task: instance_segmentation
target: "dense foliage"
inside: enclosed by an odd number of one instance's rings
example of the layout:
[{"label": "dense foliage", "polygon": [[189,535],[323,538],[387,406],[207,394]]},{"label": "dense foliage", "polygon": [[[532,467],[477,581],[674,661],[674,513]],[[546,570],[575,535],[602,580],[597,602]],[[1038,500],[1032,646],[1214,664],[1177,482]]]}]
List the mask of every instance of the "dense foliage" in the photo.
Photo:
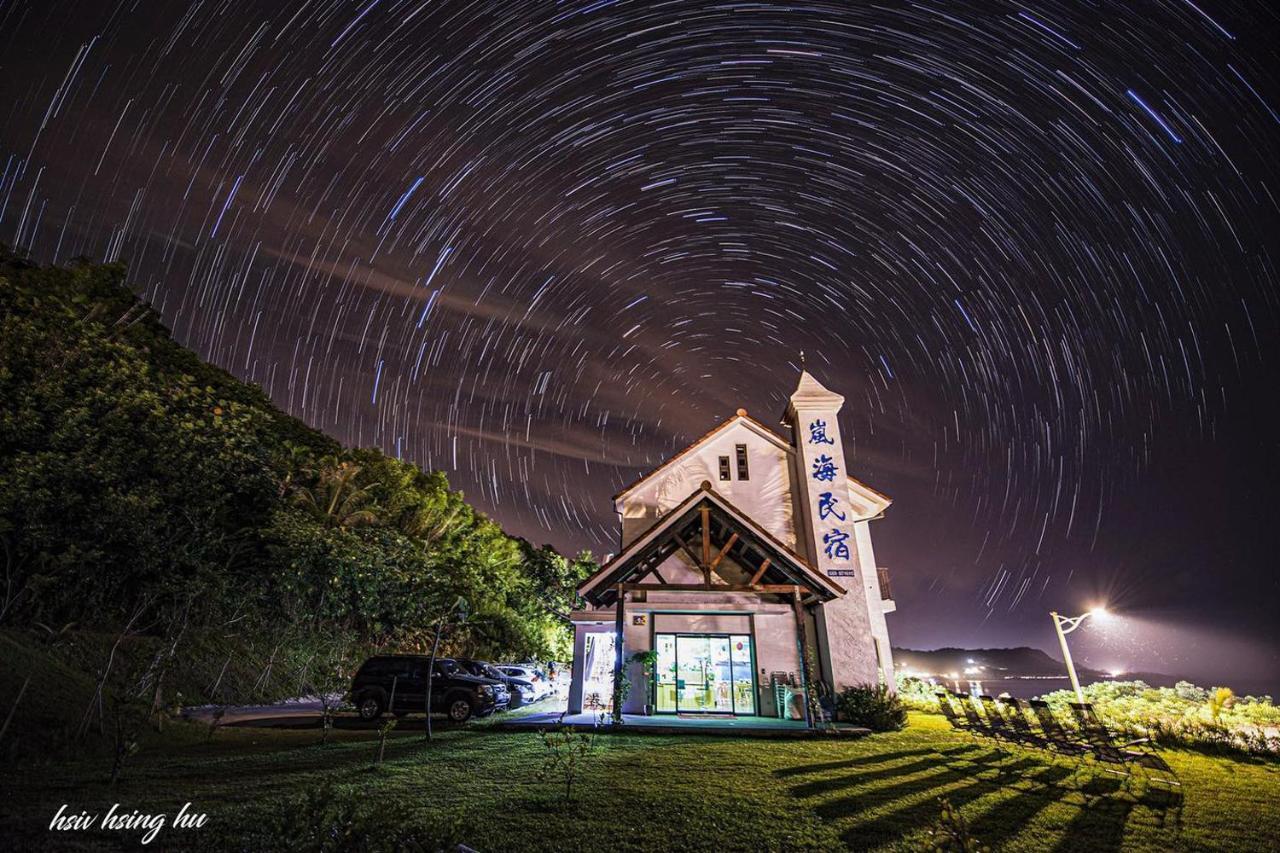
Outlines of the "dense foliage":
[{"label": "dense foliage", "polygon": [[563,616],[571,607],[574,587],[592,566],[588,555],[572,560],[507,535],[450,489],[446,477],[369,449],[347,449],[276,408],[263,392],[204,362],[172,339],[153,311],[127,288],[123,265],[77,262],[66,268],[36,266],[0,247],[0,532],[5,568],[0,624],[58,632],[65,627],[171,638],[181,658],[179,639],[217,630],[274,647],[282,636],[340,638],[360,646],[419,648],[448,604],[464,596],[470,617],[445,635],[444,649],[497,657],[562,656],[568,652]]},{"label": "dense foliage", "polygon": [[[1171,688],[1154,688],[1141,681],[1108,681],[1091,684],[1083,689],[1087,701],[1093,704],[1103,721],[1112,728],[1168,745],[1208,747],[1259,754],[1280,754],[1280,711],[1269,697],[1236,696],[1230,689],[1219,687],[1206,689],[1184,681]],[[1070,718],[1069,703],[1076,701],[1073,690],[1052,692],[1044,697],[1062,720]]]},{"label": "dense foliage", "polygon": [[945,689],[926,680],[913,676],[907,676],[899,672],[896,676],[896,685],[899,698],[907,709],[917,711],[932,713],[941,713],[936,694],[940,689]]},{"label": "dense foliage", "polygon": [[882,684],[846,687],[836,694],[835,705],[839,720],[880,732],[901,730],[907,724],[907,710],[897,695]]},{"label": "dense foliage", "polygon": [[[1280,754],[1280,708],[1273,704],[1271,697],[1238,696],[1227,687],[1205,688],[1183,681],[1170,688],[1157,688],[1140,681],[1101,681],[1083,687],[1086,700],[1093,704],[1101,719],[1114,730],[1168,745],[1202,747],[1257,754]],[[899,674],[897,681],[898,696],[910,710],[939,713],[935,692],[949,688],[928,681]],[[1042,697],[1050,704],[1059,720],[1071,725],[1070,703],[1076,701],[1074,690],[1059,690]]]}]

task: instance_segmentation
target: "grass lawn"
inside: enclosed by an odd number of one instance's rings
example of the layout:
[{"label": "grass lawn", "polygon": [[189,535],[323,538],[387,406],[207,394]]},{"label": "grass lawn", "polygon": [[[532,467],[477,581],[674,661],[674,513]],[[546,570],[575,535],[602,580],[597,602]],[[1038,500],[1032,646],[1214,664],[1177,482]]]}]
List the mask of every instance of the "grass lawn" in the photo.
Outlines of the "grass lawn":
[{"label": "grass lawn", "polygon": [[[109,761],[62,764],[3,774],[4,833],[19,833],[18,846],[67,847],[112,844],[136,849],[139,833],[47,833],[44,829],[61,804],[97,812],[118,801],[123,809],[172,813],[187,800],[211,818],[202,830],[164,829],[150,849],[207,844],[291,810],[300,794],[332,779],[385,819],[418,827],[425,838],[445,832],[479,850],[713,850],[914,848],[939,814],[938,797],[947,797],[970,822],[972,835],[995,850],[1280,850],[1280,763],[1235,760],[1179,750],[1164,753],[1184,784],[1180,792],[1135,782],[1127,791],[1114,776],[1086,773],[1073,780],[1073,766],[1032,752],[1002,753],[949,731],[940,717],[913,714],[907,731],[852,740],[753,740],[697,736],[601,736],[581,769],[577,802],[565,804],[559,787],[535,779],[544,751],[537,734],[488,732],[481,726],[446,731],[428,745],[418,732],[397,732],[389,739],[385,764],[371,767],[378,737],[371,731],[336,731],[330,744],[320,747],[316,731],[223,728],[209,743],[196,727],[180,726],[133,757],[114,790],[105,783]],[[244,849],[263,849],[258,839],[244,842]]]}]

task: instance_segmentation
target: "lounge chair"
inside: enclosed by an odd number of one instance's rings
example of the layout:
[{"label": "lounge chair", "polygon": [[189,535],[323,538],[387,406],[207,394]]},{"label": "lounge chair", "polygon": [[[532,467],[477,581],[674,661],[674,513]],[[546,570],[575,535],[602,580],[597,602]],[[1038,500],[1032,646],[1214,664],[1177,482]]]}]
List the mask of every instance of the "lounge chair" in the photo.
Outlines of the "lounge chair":
[{"label": "lounge chair", "polygon": [[1050,748],[1061,754],[1080,758],[1090,754],[1090,747],[1077,738],[1063,726],[1054,715],[1048,703],[1042,700],[1029,700],[1029,705]]},{"label": "lounge chair", "polygon": [[1021,741],[1041,749],[1049,749],[1053,746],[1047,737],[1033,728],[1025,715],[1024,708],[1019,699],[1013,698],[996,700],[996,704],[999,706],[1007,724]]},{"label": "lounge chair", "polygon": [[980,695],[979,699],[995,736],[1011,743],[1023,743],[1023,739],[1006,720],[996,700],[991,695]]},{"label": "lounge chair", "polygon": [[[1152,780],[1175,786],[1181,786],[1174,772],[1164,759],[1149,748],[1150,742],[1148,738],[1137,738],[1122,742],[1101,720],[1090,703],[1068,703],[1080,731],[1094,756],[1099,762],[1125,767],[1135,765],[1144,769],[1157,771],[1163,775],[1155,776],[1148,775]],[[1137,750],[1133,747],[1146,747]]]},{"label": "lounge chair", "polygon": [[975,733],[995,739],[1000,739],[1000,735],[996,731],[992,725],[978,714],[970,696],[956,692],[953,696],[959,704],[966,721]]},{"label": "lounge chair", "polygon": [[949,693],[940,690],[936,695],[942,713],[954,730],[971,735],[977,734],[972,725],[966,720],[957,715]]}]

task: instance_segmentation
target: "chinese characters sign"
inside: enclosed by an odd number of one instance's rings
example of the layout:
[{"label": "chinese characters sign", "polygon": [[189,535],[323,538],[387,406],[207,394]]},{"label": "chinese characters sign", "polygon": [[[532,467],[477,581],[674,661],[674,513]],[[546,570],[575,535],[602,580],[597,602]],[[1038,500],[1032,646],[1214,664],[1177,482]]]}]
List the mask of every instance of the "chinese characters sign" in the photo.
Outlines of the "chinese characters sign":
[{"label": "chinese characters sign", "polygon": [[[840,525],[848,520],[835,489],[817,493],[817,521],[832,524],[822,534],[823,551],[829,560],[847,562],[851,559],[850,533]],[[812,459],[810,475],[812,479],[821,483],[835,483],[840,474],[837,460],[827,453],[820,453]],[[814,419],[808,425],[808,445],[836,445],[835,439],[828,435],[828,423],[822,419]],[[828,573],[835,575],[838,570],[841,576],[850,576],[851,570],[830,569]]]}]

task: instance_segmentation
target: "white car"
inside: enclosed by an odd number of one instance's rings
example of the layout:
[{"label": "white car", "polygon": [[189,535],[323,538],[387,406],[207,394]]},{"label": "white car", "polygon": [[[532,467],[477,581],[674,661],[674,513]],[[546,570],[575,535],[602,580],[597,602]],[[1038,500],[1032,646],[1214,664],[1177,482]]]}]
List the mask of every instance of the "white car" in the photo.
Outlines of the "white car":
[{"label": "white car", "polygon": [[528,665],[501,664],[496,668],[507,675],[530,683],[534,686],[535,697],[534,701],[539,701],[554,692],[554,687],[540,670]]}]

